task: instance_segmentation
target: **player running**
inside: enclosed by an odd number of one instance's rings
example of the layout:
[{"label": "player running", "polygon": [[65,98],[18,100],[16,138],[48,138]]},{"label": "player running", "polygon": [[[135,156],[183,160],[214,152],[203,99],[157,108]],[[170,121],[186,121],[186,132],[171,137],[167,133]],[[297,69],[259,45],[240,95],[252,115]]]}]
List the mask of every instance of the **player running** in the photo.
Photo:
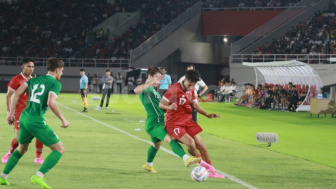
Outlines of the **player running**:
[{"label": "player running", "polygon": [[18,141],[19,145],[9,158],[7,163],[0,177],[0,185],[11,185],[7,179],[9,173],[10,173],[27,150],[30,143],[34,137],[50,148],[52,151],[47,157],[37,173],[31,177],[31,182],[40,186],[46,189],[52,188],[46,184],[44,179],[44,175],[57,164],[59,160],[65,152],[64,148],[58,137],[52,129],[46,124],[45,114],[49,107],[53,113],[61,120],[61,128],[67,128],[69,124],[62,114],[57,105],[56,99],[61,89],[61,84],[59,81],[63,73],[64,63],[62,60],[55,58],[49,58],[47,61],[47,68],[48,74],[43,76],[36,77],[29,80],[23,84],[15,91],[9,114],[7,117],[7,121],[10,125],[14,123],[14,111],[20,95],[28,91],[29,91],[29,99],[27,105],[20,118],[20,129]]},{"label": "player running", "polygon": [[[169,143],[174,153],[176,154],[184,160],[185,166],[188,166],[192,164],[201,162],[201,158],[197,158],[190,156],[185,153],[183,149],[177,141],[172,139],[170,135],[167,132],[164,127],[164,115],[163,110],[159,108],[159,103],[161,99],[160,94],[154,89],[160,82],[161,77],[162,79],[162,74],[159,68],[153,66],[149,67],[147,73],[148,77],[145,84],[137,86],[134,90],[135,93],[138,94],[147,114],[147,119],[145,125],[146,131],[150,136],[153,143],[148,149],[147,158],[147,162],[143,166],[144,169],[155,174],[156,172],[153,165],[153,161],[163,141]],[[184,141],[191,151],[197,151],[194,141],[192,139],[188,141]],[[174,103],[171,104],[166,106],[165,105],[165,109],[174,110],[178,106]]]},{"label": "player running", "polygon": [[[31,76],[34,70],[34,63],[33,59],[25,58],[21,60],[21,64],[22,72],[11,79],[8,85],[7,95],[6,96],[7,114],[9,114],[11,105],[11,98],[15,91],[25,82],[29,80],[29,79],[33,77]],[[22,112],[26,106],[29,94],[28,92],[21,95],[20,96],[16,107],[15,108],[15,114],[14,112],[15,120],[14,125],[15,139],[14,137],[11,143],[11,146],[8,152],[2,159],[2,163],[7,163],[8,159],[15,149],[17,148],[18,144],[18,137],[20,128],[19,125],[19,119]],[[36,150],[36,157],[34,161],[34,162],[38,164],[42,164],[44,160],[41,157],[42,152],[43,148],[43,144],[37,140],[36,140],[35,144]]]},{"label": "player running", "polygon": [[197,123],[193,121],[192,116],[192,110],[191,106],[198,112],[205,116],[209,118],[217,118],[220,116],[216,114],[208,114],[201,108],[197,102],[197,99],[194,92],[193,93],[193,88],[199,79],[199,75],[197,71],[193,70],[188,70],[185,76],[185,79],[172,85],[167,91],[160,102],[160,108],[164,108],[164,107],[169,105],[175,103],[177,104],[177,108],[173,110],[167,109],[166,116],[166,120],[165,127],[169,134],[174,138],[184,143],[184,139],[190,140],[194,140],[203,160],[201,165],[207,168],[208,172],[210,173],[208,177],[213,177],[224,178],[224,176],[219,174],[215,172],[215,169],[211,165],[211,161],[206,147],[203,142],[199,133],[202,132],[202,128]]}]

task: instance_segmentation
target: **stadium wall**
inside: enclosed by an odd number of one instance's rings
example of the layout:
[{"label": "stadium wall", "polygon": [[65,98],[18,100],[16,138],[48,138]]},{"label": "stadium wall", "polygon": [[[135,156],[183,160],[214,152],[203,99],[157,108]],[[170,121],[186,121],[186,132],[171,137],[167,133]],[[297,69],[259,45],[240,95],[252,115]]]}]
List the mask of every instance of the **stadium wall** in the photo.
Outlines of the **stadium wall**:
[{"label": "stadium wall", "polygon": [[227,35],[242,36],[246,35],[267,22],[281,13],[285,10],[259,10],[257,11],[213,11],[203,12],[201,17],[202,21],[202,35]]},{"label": "stadium wall", "polygon": [[180,50],[181,52],[180,62],[188,62],[195,63],[212,64],[220,62],[222,56],[224,52],[228,58],[229,52],[223,50],[223,45],[216,45],[203,41],[201,34],[201,20],[200,22],[201,13],[197,14],[183,25],[164,39],[150,50],[133,62],[131,66],[134,67],[147,67],[153,65],[157,65],[164,61],[168,57],[177,50]]}]

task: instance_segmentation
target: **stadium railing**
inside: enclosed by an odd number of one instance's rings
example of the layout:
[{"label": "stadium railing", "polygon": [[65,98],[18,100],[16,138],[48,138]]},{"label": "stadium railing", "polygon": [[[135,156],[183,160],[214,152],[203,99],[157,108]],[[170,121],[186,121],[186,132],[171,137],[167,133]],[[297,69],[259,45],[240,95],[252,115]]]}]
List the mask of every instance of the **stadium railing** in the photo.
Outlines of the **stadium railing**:
[{"label": "stadium railing", "polygon": [[230,63],[254,62],[263,62],[282,61],[295,60],[306,63],[311,64],[335,64],[336,62],[334,61],[336,57],[336,54],[232,54],[230,57]]},{"label": "stadium railing", "polygon": [[[102,67],[111,68],[128,68],[130,63],[129,59],[90,59],[70,58],[61,58],[64,62],[65,63],[65,67],[97,67],[104,68]],[[3,65],[11,65],[16,66],[20,65],[20,60],[24,57],[0,57],[0,66]],[[35,61],[35,66],[46,66],[47,57],[39,58],[41,57],[29,57],[34,59]]]}]

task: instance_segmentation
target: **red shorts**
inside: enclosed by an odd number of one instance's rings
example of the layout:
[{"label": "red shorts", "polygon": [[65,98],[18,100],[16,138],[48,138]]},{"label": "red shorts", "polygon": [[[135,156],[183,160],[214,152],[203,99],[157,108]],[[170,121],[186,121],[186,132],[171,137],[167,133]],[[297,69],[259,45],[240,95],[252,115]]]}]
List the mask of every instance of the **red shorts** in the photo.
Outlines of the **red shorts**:
[{"label": "red shorts", "polygon": [[178,140],[184,135],[187,134],[193,137],[197,134],[201,132],[202,132],[202,128],[195,122],[191,120],[189,121],[187,121],[182,124],[180,123],[166,123],[165,127],[168,133],[174,138]]}]

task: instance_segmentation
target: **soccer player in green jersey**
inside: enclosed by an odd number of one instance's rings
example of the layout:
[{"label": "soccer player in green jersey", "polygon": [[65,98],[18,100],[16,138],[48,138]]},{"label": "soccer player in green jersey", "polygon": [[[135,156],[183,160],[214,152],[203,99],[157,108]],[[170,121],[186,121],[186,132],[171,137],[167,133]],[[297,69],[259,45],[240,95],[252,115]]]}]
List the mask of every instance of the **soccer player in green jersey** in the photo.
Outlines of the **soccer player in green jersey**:
[{"label": "soccer player in green jersey", "polygon": [[19,145],[9,158],[7,163],[0,177],[0,185],[11,185],[7,179],[9,173],[10,173],[27,150],[30,143],[34,137],[45,145],[49,147],[52,151],[47,157],[37,173],[31,177],[31,182],[37,184],[46,189],[52,188],[46,184],[44,178],[44,174],[46,173],[56,165],[65,151],[63,146],[55,132],[46,124],[45,118],[45,114],[49,107],[56,116],[60,119],[62,128],[67,128],[69,124],[62,114],[57,105],[56,100],[61,88],[61,84],[59,81],[63,73],[64,63],[63,61],[57,58],[49,58],[47,61],[47,75],[36,77],[29,80],[23,84],[15,91],[13,100],[12,101],[10,111],[7,117],[7,121],[11,126],[14,121],[14,112],[19,96],[23,93],[29,91],[29,98],[25,109],[20,116],[20,129],[18,141]]},{"label": "soccer player in green jersey", "polygon": [[[153,143],[148,149],[147,158],[147,162],[143,166],[144,169],[155,174],[156,172],[153,165],[153,161],[163,141],[169,143],[174,153],[176,154],[184,160],[185,166],[188,166],[192,164],[201,162],[201,158],[196,158],[192,156],[187,155],[184,151],[180,144],[168,134],[164,127],[164,113],[162,109],[160,109],[159,104],[161,97],[159,93],[154,89],[160,82],[162,78],[162,74],[159,68],[153,66],[148,68],[147,74],[147,78],[146,83],[138,86],[134,89],[134,93],[138,94],[147,114],[147,118],[145,126],[147,132],[150,136]],[[183,142],[188,146],[190,152],[197,152],[195,142],[192,140]],[[172,105],[167,105],[166,109],[170,109],[172,110],[176,108],[176,104],[170,104]],[[191,155],[196,155],[195,153]]]}]

